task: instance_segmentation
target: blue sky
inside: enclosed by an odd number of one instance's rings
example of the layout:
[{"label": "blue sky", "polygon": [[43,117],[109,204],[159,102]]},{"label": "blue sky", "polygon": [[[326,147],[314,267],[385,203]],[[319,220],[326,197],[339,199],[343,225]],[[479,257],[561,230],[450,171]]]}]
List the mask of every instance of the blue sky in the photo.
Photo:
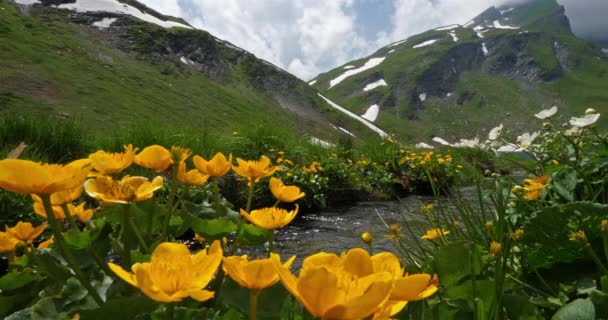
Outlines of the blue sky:
[{"label": "blue sky", "polygon": [[[221,0],[139,0],[162,13],[184,18],[195,27],[206,30],[218,37],[227,40],[292,73],[304,80],[308,80],[319,74],[352,60],[367,56],[383,46],[435,27],[456,23],[463,24],[490,6],[499,4],[506,0]],[[608,34],[608,19],[604,18],[608,11],[608,0],[557,0],[577,18],[573,19],[573,27],[580,33]]]}]

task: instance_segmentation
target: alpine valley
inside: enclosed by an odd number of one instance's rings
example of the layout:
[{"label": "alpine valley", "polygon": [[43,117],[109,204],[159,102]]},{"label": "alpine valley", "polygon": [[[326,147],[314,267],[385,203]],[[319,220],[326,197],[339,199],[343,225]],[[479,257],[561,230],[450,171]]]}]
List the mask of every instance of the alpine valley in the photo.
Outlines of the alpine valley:
[{"label": "alpine valley", "polygon": [[[229,134],[237,124],[247,123],[278,126],[315,140],[335,141],[341,138],[366,139],[391,134],[405,142],[429,142],[437,136],[454,140],[486,135],[491,128],[503,122],[515,133],[541,126],[532,113],[556,105],[562,118],[582,114],[586,108],[608,111],[608,58],[602,48],[573,35],[564,9],[554,0],[536,0],[521,4],[489,8],[466,24],[440,27],[386,46],[370,56],[350,62],[316,77],[307,83],[229,42],[195,28],[182,19],[163,15],[134,0],[0,0],[0,114],[29,113],[47,115],[51,118],[75,118],[97,131],[129,126],[136,121],[165,122],[193,128],[205,127]],[[607,119],[600,119],[600,126],[608,124]]]}]

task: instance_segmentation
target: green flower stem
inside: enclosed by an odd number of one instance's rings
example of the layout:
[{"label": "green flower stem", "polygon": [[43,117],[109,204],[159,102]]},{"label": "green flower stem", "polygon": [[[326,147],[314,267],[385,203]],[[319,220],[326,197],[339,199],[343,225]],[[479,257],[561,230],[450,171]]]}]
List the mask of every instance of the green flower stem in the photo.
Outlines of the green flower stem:
[{"label": "green flower stem", "polygon": [[50,195],[39,195],[42,199],[44,208],[47,215],[47,219],[52,229],[55,240],[54,240],[60,254],[75,274],[77,278],[95,301],[99,307],[102,305],[103,301],[82,272],[71,253],[65,246],[64,240],[60,225],[54,215],[50,198]]},{"label": "green flower stem", "polygon": [[174,318],[174,307],[175,307],[173,303],[168,303],[166,306],[166,319],[169,320],[173,320]]},{"label": "green flower stem", "polygon": [[[112,274],[111,270],[108,267],[92,248],[90,247],[91,246],[87,247],[87,252],[91,255],[98,266],[107,274]],[[62,207],[63,210],[67,220],[69,221],[72,228],[80,232],[81,232],[76,223],[75,220],[71,217],[67,204],[63,204]]]},{"label": "green flower stem", "polygon": [[596,264],[600,270],[601,270],[604,275],[608,275],[608,270],[604,264],[601,261],[597,255],[589,244],[585,244],[585,249],[592,259]]},{"label": "green flower stem", "polygon": [[61,206],[65,216],[69,223],[72,228],[72,229],[80,231],[78,230],[80,230],[78,226],[73,218],[70,213],[68,208],[67,203]]},{"label": "green flower stem", "polygon": [[161,232],[161,237],[162,241],[168,241],[168,228],[170,221],[174,208],[175,200],[177,191],[178,183],[177,174],[178,166],[174,165],[172,171],[172,175],[170,185],[170,190],[168,202],[167,211],[163,221]]},{"label": "green flower stem", "polygon": [[273,208],[277,207],[280,203],[282,201],[278,200],[277,200],[273,206]]},{"label": "green flower stem", "polygon": [[254,189],[254,181],[251,179],[249,179],[249,190],[247,203],[246,210],[247,213],[250,213],[251,208],[252,204]]},{"label": "green flower stem", "polygon": [[250,290],[249,301],[250,304],[249,317],[250,320],[256,320],[257,316],[257,305],[258,295],[260,291],[258,290]]},{"label": "green flower stem", "polygon": [[522,286],[526,288],[536,292],[540,294],[548,297],[552,296],[552,294],[545,292],[542,291],[533,286],[529,285],[518,279],[510,274],[506,274],[506,276],[505,277]]},{"label": "green flower stem", "polygon": [[122,222],[121,220],[122,241],[123,249],[122,264],[125,269],[130,269],[131,265],[131,249],[130,244],[131,236],[129,228],[129,204],[123,206],[124,210],[123,214],[121,216]]},{"label": "green flower stem", "polygon": [[138,228],[132,216],[128,215],[127,218],[130,226],[138,241],[140,245],[144,250],[144,253],[148,253],[149,249]]},{"label": "green flower stem", "polygon": [[373,248],[372,243],[369,243],[368,246],[369,250],[369,254],[370,256],[373,255]]}]

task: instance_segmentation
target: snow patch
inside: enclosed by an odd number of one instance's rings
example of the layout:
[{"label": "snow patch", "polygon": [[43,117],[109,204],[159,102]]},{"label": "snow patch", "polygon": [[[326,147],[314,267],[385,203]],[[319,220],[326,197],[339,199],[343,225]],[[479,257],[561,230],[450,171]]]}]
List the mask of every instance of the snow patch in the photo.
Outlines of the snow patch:
[{"label": "snow patch", "polygon": [[366,62],[363,66],[358,68],[349,70],[336,78],[330,81],[330,89],[344,80],[349,77],[370,69],[375,67],[382,63],[385,59],[385,57],[380,57],[382,58],[372,58]]},{"label": "snow patch", "polygon": [[451,144],[445,140],[439,137],[434,137],[432,140],[435,142],[439,143],[446,146],[451,146]]},{"label": "snow patch", "polygon": [[425,93],[421,93],[423,94],[419,94],[419,98],[421,102],[424,102],[427,98],[427,94]]},{"label": "snow patch", "polygon": [[[174,21],[165,21],[145,13],[134,7],[127,4],[121,3],[115,0],[78,0],[74,3],[65,3],[56,7],[63,9],[74,10],[80,12],[106,12],[129,15],[134,17],[160,26],[166,28],[178,27],[191,29],[191,27]],[[18,0],[25,2],[32,2],[30,1]]]},{"label": "snow patch", "polygon": [[407,39],[405,39],[400,41],[399,41],[392,44],[387,47],[393,47],[401,44],[407,41]]},{"label": "snow patch", "polygon": [[112,23],[113,23],[118,19],[116,18],[103,18],[102,20],[98,21],[95,22],[91,24],[94,27],[96,27],[100,29],[104,29],[110,27]]},{"label": "snow patch", "polygon": [[473,29],[476,33],[479,38],[484,38],[483,31],[484,33],[484,28],[485,27],[477,25],[479,26],[474,27]]},{"label": "snow patch", "polygon": [[452,25],[449,25],[444,27],[440,27],[433,30],[440,31],[446,31],[455,29],[460,27],[460,25],[456,24]]},{"label": "snow patch", "polygon": [[393,49],[388,52],[389,54],[394,52],[396,50],[394,49]]},{"label": "snow patch", "polygon": [[458,42],[459,40],[459,38],[457,36],[455,31],[452,31],[448,34],[451,36],[452,36],[454,42]]},{"label": "snow patch", "polygon": [[602,48],[602,52],[608,54],[608,49],[606,48]]},{"label": "snow patch", "polygon": [[514,10],[516,8],[511,8],[504,10],[500,10],[500,14],[503,15],[506,13],[507,13]]},{"label": "snow patch", "polygon": [[326,101],[329,105],[338,110],[344,113],[348,116],[360,122],[364,125],[366,126],[373,131],[379,134],[382,138],[388,137],[388,134],[379,128],[364,119],[344,108],[338,105],[332,101],[328,99],[322,95],[318,93],[317,94],[317,95]]},{"label": "snow patch", "polygon": [[489,52],[485,43],[486,42],[482,42],[482,49],[484,56],[487,56]]},{"label": "snow patch", "polygon": [[369,84],[365,86],[366,87],[362,90],[366,92],[374,89],[381,86],[388,86],[388,85],[384,79],[381,79],[377,81]]},{"label": "snow patch", "polygon": [[15,0],[15,3],[25,5],[31,5],[40,3],[40,1],[36,0]]},{"label": "snow patch", "polygon": [[466,28],[467,28],[473,25],[474,23],[475,25],[475,20],[471,20],[464,25],[462,26]]},{"label": "snow patch", "polygon": [[379,113],[379,107],[377,104],[373,104],[375,105],[370,106],[366,111],[361,117],[372,122],[373,122],[376,120]]},{"label": "snow patch", "polygon": [[315,137],[311,137],[310,140],[311,143],[315,145],[319,145],[324,148],[330,148],[335,146],[335,144],[333,144]]},{"label": "snow patch", "polygon": [[343,68],[344,69],[351,69],[356,67],[352,65],[348,65]]},{"label": "snow patch", "polygon": [[225,41],[221,41],[225,46],[229,48],[240,52],[244,52],[244,50],[243,49],[236,46],[230,43]]},{"label": "snow patch", "polygon": [[313,85],[318,81],[316,80],[312,80],[314,81],[310,81],[308,84],[312,86]]},{"label": "snow patch", "polygon": [[495,20],[493,23],[494,27],[498,29],[505,29],[516,30],[521,28],[519,27],[518,27],[502,25],[499,20]]},{"label": "snow patch", "polygon": [[180,62],[184,63],[182,64],[191,65],[195,65],[195,62],[186,58],[183,55],[180,59]]},{"label": "snow patch", "polygon": [[416,148],[425,149],[434,149],[434,147],[430,145],[423,142],[421,142],[415,145]]},{"label": "snow patch", "polygon": [[452,93],[447,93],[446,96],[448,97],[450,97],[454,94]]},{"label": "snow patch", "polygon": [[338,128],[338,129],[349,135],[353,137],[357,137],[356,136],[347,130],[341,127]]},{"label": "snow patch", "polygon": [[431,45],[440,40],[438,39],[431,39],[433,40],[428,40],[424,42],[418,44],[412,47],[415,48],[419,48]]}]

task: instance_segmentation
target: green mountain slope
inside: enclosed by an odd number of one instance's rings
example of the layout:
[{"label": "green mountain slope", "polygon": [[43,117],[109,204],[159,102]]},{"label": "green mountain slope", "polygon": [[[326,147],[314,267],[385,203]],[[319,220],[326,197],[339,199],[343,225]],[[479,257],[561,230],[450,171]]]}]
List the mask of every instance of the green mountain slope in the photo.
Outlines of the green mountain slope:
[{"label": "green mountain slope", "polygon": [[[368,57],[350,62],[313,79],[313,86],[329,98],[355,113],[363,115],[370,106],[378,104],[380,111],[374,123],[384,129],[412,142],[429,141],[435,135],[454,142],[461,138],[486,135],[487,131],[502,122],[514,132],[536,128],[539,124],[532,114],[556,104],[561,110],[560,115],[564,122],[570,114],[580,115],[586,108],[593,107],[600,111],[608,111],[608,60],[601,49],[574,36],[563,8],[554,0],[535,0],[521,5],[490,8],[463,26],[455,25],[431,30],[385,47]],[[386,85],[365,91],[367,86],[383,79]],[[376,67],[360,69],[374,60],[383,60]],[[602,119],[601,125],[608,125],[608,119]]]},{"label": "green mountain slope", "polygon": [[[11,113],[32,113],[52,117],[75,118],[92,128],[111,130],[129,126],[138,122],[168,123],[175,126],[205,127],[228,133],[244,125],[268,124],[288,128],[296,134],[305,134],[331,140],[346,135],[338,127],[344,127],[359,137],[376,135],[371,130],[328,105],[303,81],[239,48],[204,31],[185,28],[165,28],[127,15],[105,12],[78,12],[60,9],[53,6],[64,3],[71,4],[77,1],[46,0],[33,6],[17,5],[6,0],[0,0],[0,115]],[[161,15],[135,1],[123,1],[160,20],[186,24],[182,20]],[[114,19],[110,26],[95,27],[106,19]]]}]

